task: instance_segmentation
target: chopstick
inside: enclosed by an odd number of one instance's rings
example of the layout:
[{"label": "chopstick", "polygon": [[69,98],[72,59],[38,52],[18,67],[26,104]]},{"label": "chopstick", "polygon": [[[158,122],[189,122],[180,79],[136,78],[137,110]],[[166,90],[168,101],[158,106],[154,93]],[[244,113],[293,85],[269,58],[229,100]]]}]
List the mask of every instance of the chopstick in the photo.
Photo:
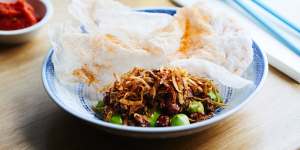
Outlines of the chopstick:
[{"label": "chopstick", "polygon": [[233,0],[233,2],[234,2],[238,5],[243,9],[257,21],[266,29],[268,30],[271,35],[287,47],[292,51],[299,56],[300,56],[300,49],[299,49],[292,43],[280,34],[280,31],[277,29],[271,24],[265,21],[263,17],[262,17],[254,10],[245,3],[244,2],[243,0]]},{"label": "chopstick", "polygon": [[296,25],[291,22],[285,18],[283,17],[274,10],[269,7],[265,4],[259,0],[252,0],[252,2],[253,2],[262,8],[266,11],[268,12],[281,21],[291,28],[295,30],[296,32],[300,33],[300,28]]}]

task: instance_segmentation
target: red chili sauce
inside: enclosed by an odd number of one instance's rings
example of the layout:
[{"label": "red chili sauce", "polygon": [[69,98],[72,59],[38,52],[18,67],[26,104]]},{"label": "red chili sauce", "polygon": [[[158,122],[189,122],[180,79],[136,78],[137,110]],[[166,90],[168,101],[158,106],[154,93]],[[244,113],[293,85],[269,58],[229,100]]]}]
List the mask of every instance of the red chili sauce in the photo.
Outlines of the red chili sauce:
[{"label": "red chili sauce", "polygon": [[25,28],[31,26],[39,21],[35,15],[34,8],[25,0],[18,0],[15,2],[7,2],[9,3],[4,2],[0,2],[0,30],[13,30]]}]

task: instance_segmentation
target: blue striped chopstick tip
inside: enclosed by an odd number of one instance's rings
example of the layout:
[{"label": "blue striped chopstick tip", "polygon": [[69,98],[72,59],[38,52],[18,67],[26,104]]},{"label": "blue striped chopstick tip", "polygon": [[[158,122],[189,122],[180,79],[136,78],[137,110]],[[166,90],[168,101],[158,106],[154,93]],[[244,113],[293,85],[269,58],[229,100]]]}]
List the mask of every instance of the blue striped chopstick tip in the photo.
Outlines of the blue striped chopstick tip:
[{"label": "blue striped chopstick tip", "polygon": [[267,22],[256,12],[249,6],[241,0],[233,0],[233,2],[234,2],[238,5],[250,15],[257,21],[275,38],[287,47],[292,51],[299,56],[300,56],[300,49],[298,48],[292,43],[280,34],[280,31]]},{"label": "blue striped chopstick tip", "polygon": [[252,2],[253,2],[257,5],[259,6],[272,15],[284,23],[292,29],[299,33],[300,33],[300,28],[295,24],[289,21],[289,20],[282,16],[277,12],[265,4],[259,0],[252,0]]}]

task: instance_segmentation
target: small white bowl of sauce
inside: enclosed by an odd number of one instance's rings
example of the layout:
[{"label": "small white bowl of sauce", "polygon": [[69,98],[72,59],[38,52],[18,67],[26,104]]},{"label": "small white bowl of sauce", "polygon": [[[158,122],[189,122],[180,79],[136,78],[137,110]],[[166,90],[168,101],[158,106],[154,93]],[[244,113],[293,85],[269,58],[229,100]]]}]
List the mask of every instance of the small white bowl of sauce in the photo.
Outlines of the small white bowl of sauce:
[{"label": "small white bowl of sauce", "polygon": [[[39,29],[46,24],[49,20],[53,12],[52,6],[49,0],[0,0],[0,7],[2,7],[2,13],[0,10],[0,16],[3,15],[0,19],[0,44],[17,44],[26,42],[32,39]],[[31,12],[31,17],[30,15]]]}]

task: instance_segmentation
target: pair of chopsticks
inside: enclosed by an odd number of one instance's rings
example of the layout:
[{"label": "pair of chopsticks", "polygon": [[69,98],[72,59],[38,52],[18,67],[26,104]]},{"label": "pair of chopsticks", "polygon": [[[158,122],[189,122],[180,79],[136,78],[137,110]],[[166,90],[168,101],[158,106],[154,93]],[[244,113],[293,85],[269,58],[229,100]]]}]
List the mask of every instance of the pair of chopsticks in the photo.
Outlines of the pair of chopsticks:
[{"label": "pair of chopsticks", "polygon": [[[262,17],[246,3],[245,2],[244,0],[232,0],[243,9],[257,21],[267,30],[268,30],[271,35],[299,56],[300,56],[300,49],[297,47],[291,42],[281,35],[279,30],[277,29],[271,24],[264,20],[264,18]],[[297,32],[300,33],[300,28],[283,17],[266,5],[259,0],[250,0],[260,7],[269,13],[282,22],[288,26],[288,27]]]}]

